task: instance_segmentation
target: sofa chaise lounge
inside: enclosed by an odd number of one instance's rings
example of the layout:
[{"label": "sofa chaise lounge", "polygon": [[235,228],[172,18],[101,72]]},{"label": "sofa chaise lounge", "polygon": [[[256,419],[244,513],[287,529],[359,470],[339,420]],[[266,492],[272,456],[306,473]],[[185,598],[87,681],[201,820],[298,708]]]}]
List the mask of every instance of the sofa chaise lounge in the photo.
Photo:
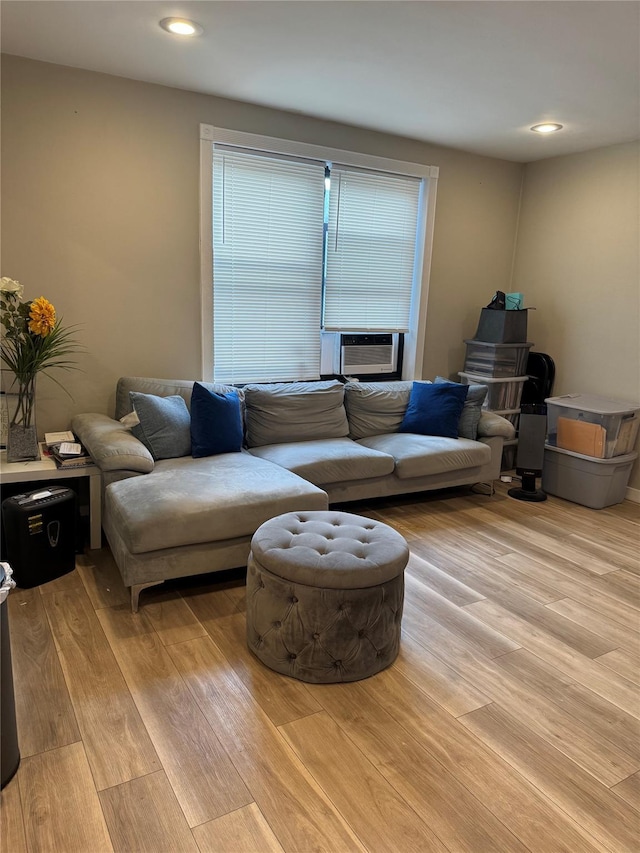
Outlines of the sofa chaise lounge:
[{"label": "sofa chaise lounge", "polygon": [[[245,440],[241,451],[197,458],[183,452],[177,457],[157,458],[121,419],[132,412],[135,393],[160,397],[181,397],[190,408],[193,381],[123,377],[117,382],[115,420],[103,414],[81,414],[73,417],[72,428],[103,473],[103,529],[126,586],[130,587],[133,611],[137,610],[140,590],[172,578],[195,575],[246,565],[253,533],[269,518],[290,511],[325,510],[329,504],[478,483],[488,483],[499,476],[503,441],[516,433],[510,422],[483,409],[476,418],[477,438],[445,438],[399,431],[410,397],[413,382],[364,383],[331,381],[250,385],[236,390],[242,407]],[[229,393],[229,386],[200,383],[215,394]]]}]

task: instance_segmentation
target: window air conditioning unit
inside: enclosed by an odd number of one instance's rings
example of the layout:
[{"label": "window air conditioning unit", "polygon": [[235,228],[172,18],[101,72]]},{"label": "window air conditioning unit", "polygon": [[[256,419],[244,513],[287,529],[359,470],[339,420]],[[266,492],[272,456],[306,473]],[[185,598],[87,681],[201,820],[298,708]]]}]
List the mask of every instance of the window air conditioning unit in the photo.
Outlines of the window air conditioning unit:
[{"label": "window air conditioning unit", "polygon": [[353,375],[394,373],[397,369],[398,347],[398,333],[337,333],[324,333],[334,337],[333,348],[333,373],[346,376]]}]

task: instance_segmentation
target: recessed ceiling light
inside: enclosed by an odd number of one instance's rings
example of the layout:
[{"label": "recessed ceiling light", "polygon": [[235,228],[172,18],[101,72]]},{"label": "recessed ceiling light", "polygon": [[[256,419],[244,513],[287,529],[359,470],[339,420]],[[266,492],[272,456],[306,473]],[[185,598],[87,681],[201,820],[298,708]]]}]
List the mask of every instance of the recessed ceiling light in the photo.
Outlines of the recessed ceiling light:
[{"label": "recessed ceiling light", "polygon": [[195,36],[203,33],[203,28],[198,24],[189,20],[180,18],[165,18],[159,22],[160,26],[165,30],[173,34],[184,36]]},{"label": "recessed ceiling light", "polygon": [[563,125],[556,123],[543,123],[532,126],[530,129],[535,132],[543,134],[553,133],[562,129]]}]

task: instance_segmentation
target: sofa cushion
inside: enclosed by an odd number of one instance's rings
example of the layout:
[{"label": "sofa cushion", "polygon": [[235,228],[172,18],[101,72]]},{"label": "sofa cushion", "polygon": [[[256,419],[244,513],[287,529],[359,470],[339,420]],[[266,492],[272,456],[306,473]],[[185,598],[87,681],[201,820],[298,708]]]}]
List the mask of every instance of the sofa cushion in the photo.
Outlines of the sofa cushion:
[{"label": "sofa cushion", "polygon": [[114,471],[131,471],[141,473],[150,473],[154,467],[154,460],[148,449],[132,435],[129,428],[103,414],[95,413],[86,413],[73,416],[71,423],[72,430],[86,448],[94,461],[100,468],[103,473]]},{"label": "sofa cushion", "polygon": [[402,432],[445,437],[454,439],[458,437],[458,425],[468,391],[468,386],[458,385],[454,383],[437,384],[414,382],[405,416],[398,431]]},{"label": "sofa cushion", "polygon": [[246,406],[247,446],[251,447],[317,439],[346,437],[349,431],[344,402],[344,386],[338,381],[306,382],[259,384],[250,384],[244,387]]},{"label": "sofa cushion", "polygon": [[[458,425],[458,436],[466,438],[476,440],[478,433],[478,426],[483,404],[488,392],[488,386],[481,384],[468,384],[468,392]],[[447,383],[453,385],[460,385],[443,377],[437,376],[434,381],[435,384]]]},{"label": "sofa cushion", "polygon": [[407,409],[413,383],[409,381],[389,381],[387,382],[348,382],[345,386],[345,402],[349,425],[349,434],[352,439],[359,439],[369,436],[397,432]]},{"label": "sofa cushion", "polygon": [[394,460],[392,456],[360,445],[348,438],[339,438],[270,445],[254,448],[250,452],[290,470],[317,485],[363,479],[390,474],[394,469]]},{"label": "sofa cushion", "polygon": [[191,434],[192,456],[196,458],[232,452],[238,452],[242,449],[243,437],[243,428],[240,404],[237,392],[233,390],[225,394],[214,393],[196,381],[193,387],[191,402]]},{"label": "sofa cushion", "polygon": [[191,453],[190,414],[184,399],[180,395],[162,397],[131,391],[130,396],[132,405],[138,418],[139,423],[131,428],[132,434],[142,442],[156,460],[185,456]]},{"label": "sofa cushion", "polygon": [[187,545],[233,539],[252,535],[260,524],[277,514],[303,509],[327,509],[327,496],[325,492],[286,469],[243,451],[198,459],[190,457],[159,461],[151,474],[121,480],[110,484],[105,491],[105,513],[117,529],[128,550],[134,554]]},{"label": "sofa cushion", "polygon": [[373,436],[359,440],[358,444],[392,455],[395,460],[395,473],[401,480],[462,470],[481,466],[490,462],[491,448],[479,442],[461,438],[453,439],[444,437],[426,436],[409,433],[396,433],[387,435]]},{"label": "sofa cushion", "polygon": [[[133,410],[129,395],[130,390],[162,397],[178,395],[184,399],[189,410],[194,380],[171,380],[137,377],[121,377],[118,381],[116,390],[115,419],[119,419]],[[219,383],[201,382],[204,387],[216,393],[225,393],[234,390],[238,393],[242,410],[244,407],[244,394],[242,389],[236,389],[231,386]]]}]

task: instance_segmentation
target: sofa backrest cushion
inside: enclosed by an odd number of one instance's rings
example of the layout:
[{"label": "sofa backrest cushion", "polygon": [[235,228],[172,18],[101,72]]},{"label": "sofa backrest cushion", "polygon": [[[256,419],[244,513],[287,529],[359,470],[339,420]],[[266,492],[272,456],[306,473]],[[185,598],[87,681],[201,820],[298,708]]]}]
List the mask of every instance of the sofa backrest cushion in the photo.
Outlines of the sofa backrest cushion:
[{"label": "sofa backrest cushion", "polygon": [[197,458],[241,451],[243,443],[243,425],[239,399],[236,389],[224,394],[214,393],[199,383],[194,383],[191,401],[191,437],[192,457]]},{"label": "sofa backrest cushion", "polygon": [[349,436],[355,440],[372,436],[397,432],[406,412],[413,384],[411,381],[390,381],[386,382],[348,382],[345,386],[345,401],[349,425]]},{"label": "sofa backrest cushion", "polygon": [[[458,426],[458,433],[459,437],[467,438],[473,440],[477,440],[478,430],[478,425],[484,402],[488,392],[488,386],[481,384],[468,384],[468,392],[460,418]],[[434,381],[435,384],[447,383],[455,385],[460,384],[451,381],[443,377],[437,376]]]},{"label": "sofa backrest cushion", "polygon": [[[182,397],[190,411],[191,397],[194,380],[172,380],[137,377],[123,377],[118,380],[116,392],[115,411],[114,419],[119,420],[133,410],[128,392],[133,391],[163,397],[178,395]],[[242,409],[244,405],[244,396],[243,391],[224,384],[201,382],[203,386],[214,393],[225,394],[236,389],[241,405]]]},{"label": "sofa backrest cushion", "polygon": [[132,434],[142,442],[156,460],[186,456],[191,453],[190,414],[184,399],[177,394],[164,397],[132,391],[130,393],[131,403],[140,422],[131,429]]},{"label": "sofa backrest cushion", "polygon": [[344,385],[338,381],[321,381],[317,382],[303,382],[260,384],[251,384],[244,386],[246,410],[246,437],[248,448],[287,442],[347,437],[349,430],[344,403]]}]

